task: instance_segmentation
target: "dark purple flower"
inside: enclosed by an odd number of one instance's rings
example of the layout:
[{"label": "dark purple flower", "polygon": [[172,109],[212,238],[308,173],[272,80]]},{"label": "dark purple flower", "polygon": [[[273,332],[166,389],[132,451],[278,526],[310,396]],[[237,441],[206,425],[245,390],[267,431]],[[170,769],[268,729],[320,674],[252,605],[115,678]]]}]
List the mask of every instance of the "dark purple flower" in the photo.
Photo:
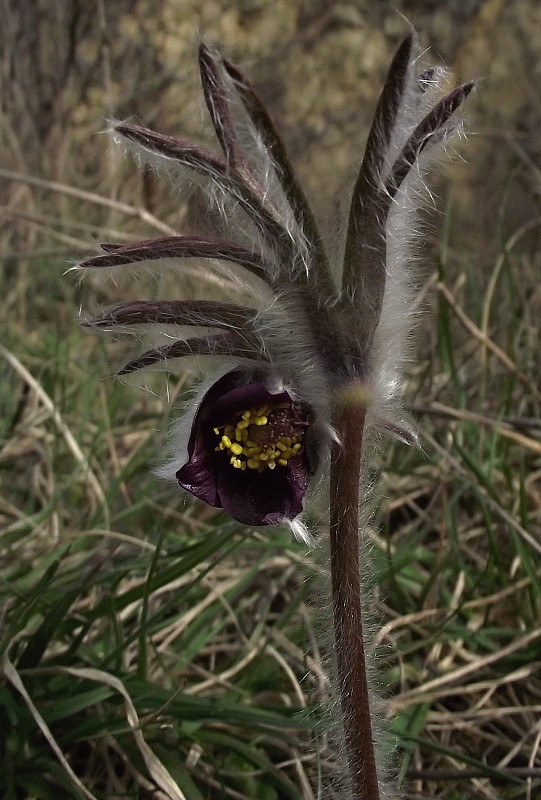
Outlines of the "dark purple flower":
[{"label": "dark purple flower", "polygon": [[231,371],[216,381],[204,396],[193,421],[188,447],[189,461],[177,471],[176,478],[182,487],[212,506],[222,508],[233,518],[247,525],[267,525],[293,519],[301,513],[309,476],[311,472],[304,440],[310,426],[310,413],[296,402],[286,390],[271,392],[262,381],[246,382],[246,373],[241,369]]}]

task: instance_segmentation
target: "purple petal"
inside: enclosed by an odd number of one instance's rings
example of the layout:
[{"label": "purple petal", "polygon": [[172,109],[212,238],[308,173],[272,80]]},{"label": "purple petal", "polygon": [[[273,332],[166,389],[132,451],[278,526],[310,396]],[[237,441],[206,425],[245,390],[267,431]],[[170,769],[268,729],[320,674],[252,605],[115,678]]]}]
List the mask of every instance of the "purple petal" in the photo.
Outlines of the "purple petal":
[{"label": "purple petal", "polygon": [[289,461],[287,467],[262,472],[232,469],[220,471],[219,492],[223,509],[233,518],[244,524],[256,526],[275,524],[297,517],[303,511],[303,499],[308,485],[308,472],[304,457],[301,455]]}]

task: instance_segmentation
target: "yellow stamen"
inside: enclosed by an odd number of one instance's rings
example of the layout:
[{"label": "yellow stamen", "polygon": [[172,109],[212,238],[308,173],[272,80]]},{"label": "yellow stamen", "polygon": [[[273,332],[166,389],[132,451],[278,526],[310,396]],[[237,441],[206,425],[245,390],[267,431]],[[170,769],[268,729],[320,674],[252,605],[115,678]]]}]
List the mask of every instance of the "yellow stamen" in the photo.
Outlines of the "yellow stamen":
[{"label": "yellow stamen", "polygon": [[291,408],[291,403],[285,402],[274,406],[266,405],[245,410],[239,414],[235,423],[213,428],[214,433],[221,438],[214,451],[229,451],[231,467],[244,471],[249,469],[261,472],[268,468],[287,467],[288,461],[302,451],[303,430],[299,429],[289,435],[279,436],[280,425],[278,411]]}]

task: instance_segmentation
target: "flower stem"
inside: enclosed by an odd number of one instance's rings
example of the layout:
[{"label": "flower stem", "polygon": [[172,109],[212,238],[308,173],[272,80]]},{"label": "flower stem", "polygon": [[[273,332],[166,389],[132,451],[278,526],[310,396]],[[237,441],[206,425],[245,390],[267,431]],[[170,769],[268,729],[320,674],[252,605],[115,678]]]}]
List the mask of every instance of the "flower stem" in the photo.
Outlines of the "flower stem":
[{"label": "flower stem", "polygon": [[330,544],[332,591],[336,653],[346,750],[350,773],[352,800],[380,800],[374,748],[366,670],[366,663],[363,634],[359,563],[359,491],[362,447],[365,416],[365,407],[358,399],[347,397],[336,406],[334,425],[340,441],[334,446],[331,465],[330,496]]}]

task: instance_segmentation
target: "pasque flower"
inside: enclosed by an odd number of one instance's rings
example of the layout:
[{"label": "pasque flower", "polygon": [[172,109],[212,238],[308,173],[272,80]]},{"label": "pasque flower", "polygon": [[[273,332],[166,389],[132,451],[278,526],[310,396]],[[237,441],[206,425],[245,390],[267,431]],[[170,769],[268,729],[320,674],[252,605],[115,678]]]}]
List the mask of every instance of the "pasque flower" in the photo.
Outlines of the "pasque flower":
[{"label": "pasque flower", "polygon": [[204,397],[195,416],[188,446],[189,461],[175,473],[179,484],[210,505],[222,508],[234,518],[249,525],[266,525],[297,517],[302,510],[302,502],[307,486],[310,466],[304,439],[310,425],[309,413],[296,402],[286,390],[271,393],[263,381],[248,380],[243,370],[233,370],[217,380]]},{"label": "pasque flower", "polygon": [[[223,302],[167,300],[124,303],[86,325],[98,328],[175,324],[179,336],[172,342],[143,354],[121,369],[122,375],[160,362],[170,368],[174,359],[190,356],[221,356],[234,370],[220,377],[198,403],[188,444],[188,460],[175,472],[180,485],[213,506],[221,507],[238,520],[255,526],[297,519],[309,479],[325,463],[334,435],[331,410],[338,395],[354,386],[375,409],[373,416],[390,429],[401,430],[388,410],[397,388],[397,356],[403,339],[407,305],[404,237],[409,238],[411,196],[420,173],[420,158],[456,127],[450,118],[472,88],[469,83],[434,101],[442,73],[433,69],[419,74],[411,58],[412,39],[408,37],[397,51],[384,86],[353,193],[345,242],[342,274],[331,264],[316,222],[268,114],[249,83],[232,64],[203,45],[200,49],[200,67],[204,94],[223,157],[188,142],[127,123],[114,124],[113,135],[146,161],[173,174],[180,168],[190,169],[211,186],[216,201],[235,222],[235,241],[207,236],[165,237],[122,246],[103,244],[103,253],[80,263],[86,269],[141,264],[180,266],[185,258],[198,258],[241,279],[249,273],[255,302],[252,308]],[[211,331],[203,336],[184,335],[193,325]]]},{"label": "pasque flower", "polygon": [[223,157],[190,142],[126,123],[114,124],[112,133],[141,159],[172,176],[189,169],[208,188],[215,207],[222,212],[226,237],[186,235],[147,240],[129,245],[102,244],[102,253],[79,264],[82,269],[120,268],[126,265],[181,268],[186,259],[198,259],[250,289],[253,300],[249,305],[203,300],[122,303],[86,325],[92,328],[131,330],[147,326],[167,326],[168,343],[143,353],[120,370],[124,375],[156,364],[172,368],[176,360],[189,356],[211,356],[222,365],[194,404],[180,438],[175,441],[170,469],[184,489],[242,522],[259,526],[287,521],[298,536],[310,540],[300,518],[306,490],[330,458],[330,560],[337,669],[343,715],[344,744],[349,766],[349,796],[355,800],[379,800],[379,790],[365,662],[359,570],[359,494],[361,450],[365,420],[406,438],[412,438],[396,410],[400,387],[400,361],[408,328],[408,263],[415,227],[414,210],[428,156],[460,126],[452,117],[473,87],[469,82],[442,96],[443,70],[432,68],[422,72],[412,54],[411,35],[398,47],[383,88],[352,194],[340,261],[332,259],[271,119],[249,83],[231,63],[203,45],[199,54],[204,95]]}]

